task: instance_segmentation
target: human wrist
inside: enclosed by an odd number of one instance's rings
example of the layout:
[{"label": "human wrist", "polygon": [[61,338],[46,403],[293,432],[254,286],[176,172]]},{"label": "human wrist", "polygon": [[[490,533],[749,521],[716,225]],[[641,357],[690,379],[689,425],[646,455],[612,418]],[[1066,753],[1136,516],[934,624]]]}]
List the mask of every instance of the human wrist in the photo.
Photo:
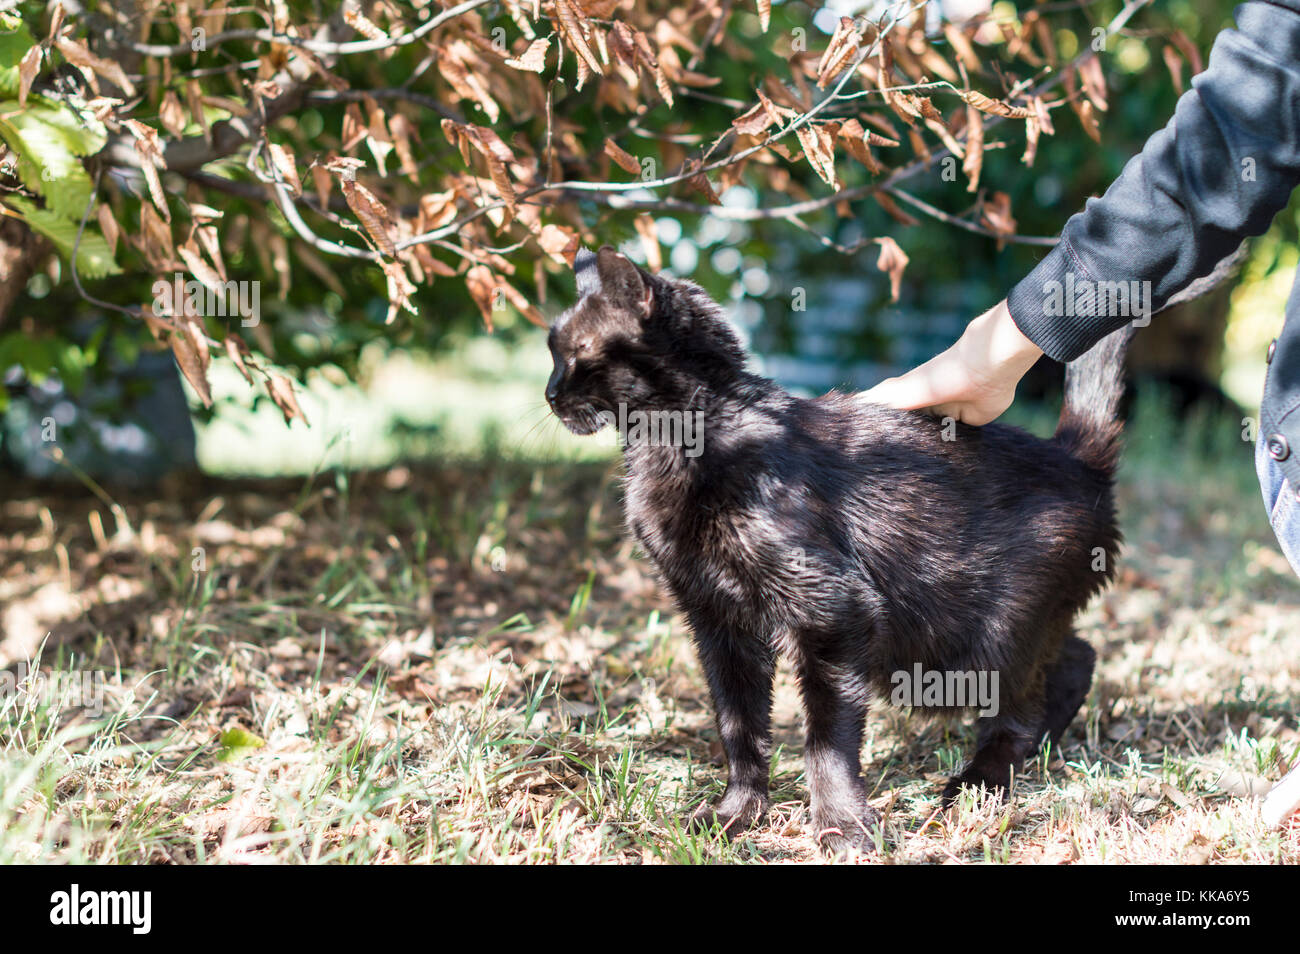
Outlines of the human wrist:
[{"label": "human wrist", "polygon": [[1044,352],[1020,331],[1009,310],[1005,299],[987,312],[972,321],[962,338],[968,345],[966,357],[971,366],[981,369],[991,378],[1002,379],[1012,375],[1016,381],[1027,372]]}]

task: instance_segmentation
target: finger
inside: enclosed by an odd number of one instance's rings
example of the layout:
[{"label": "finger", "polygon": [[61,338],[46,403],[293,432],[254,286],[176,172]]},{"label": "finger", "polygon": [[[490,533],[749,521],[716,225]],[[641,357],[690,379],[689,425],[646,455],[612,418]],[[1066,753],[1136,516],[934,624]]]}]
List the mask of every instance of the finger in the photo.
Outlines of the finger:
[{"label": "finger", "polygon": [[927,409],[928,412],[944,420],[951,419],[973,426],[982,426],[995,420],[999,415],[988,410],[967,402],[953,402],[933,406]]},{"label": "finger", "polygon": [[887,379],[862,394],[862,400],[908,410],[928,407],[948,396],[937,391],[932,369],[925,364],[900,377]]}]

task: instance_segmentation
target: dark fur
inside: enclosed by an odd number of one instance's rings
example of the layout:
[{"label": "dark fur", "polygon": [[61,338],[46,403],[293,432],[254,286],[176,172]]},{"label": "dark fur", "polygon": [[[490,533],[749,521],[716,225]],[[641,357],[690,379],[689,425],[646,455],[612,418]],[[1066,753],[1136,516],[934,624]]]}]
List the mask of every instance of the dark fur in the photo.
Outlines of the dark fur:
[{"label": "dark fur", "polygon": [[1110,579],[1119,542],[1111,488],[1120,428],[1115,415],[1126,335],[1118,332],[1071,366],[1060,427],[1051,441],[1008,426],[957,427],[955,440],[942,440],[943,422],[922,413],[892,411],[837,392],[806,401],[745,370],[745,351],[717,307],[695,284],[649,275],[609,248],[578,259],[581,300],[552,327],[550,345],[556,364],[546,395],[556,415],[575,433],[592,433],[621,402],[630,410],[700,410],[705,414],[703,453],[690,459],[681,448],[632,443],[626,447],[626,520],[690,621],[711,692],[730,770],[722,801],[697,813],[697,821],[739,828],[758,821],[767,810],[772,684],[777,654],[787,654],[797,674],[804,702],[807,770],[814,823],[828,845],[865,844],[876,813],[868,804],[858,758],[869,697],[891,693],[890,675],[920,662],[926,670],[999,671],[1001,712],[982,721],[976,754],[945,791],[949,800],[964,785],[1003,789],[1045,735],[1057,742],[1088,693],[1096,654],[1071,631],[1074,616]]}]

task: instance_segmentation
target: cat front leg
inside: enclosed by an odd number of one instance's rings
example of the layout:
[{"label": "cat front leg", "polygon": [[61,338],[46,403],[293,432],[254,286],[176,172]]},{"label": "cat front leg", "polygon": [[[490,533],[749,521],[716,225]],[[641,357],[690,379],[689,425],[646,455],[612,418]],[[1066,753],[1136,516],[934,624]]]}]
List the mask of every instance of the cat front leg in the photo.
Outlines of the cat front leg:
[{"label": "cat front leg", "polygon": [[822,850],[830,854],[840,854],[852,848],[868,852],[875,847],[875,830],[880,820],[879,813],[868,803],[865,783],[861,775],[860,752],[868,700],[867,688],[860,678],[848,670],[821,659],[806,657],[796,663],[805,711],[805,761],[811,796],[811,808],[814,834]]},{"label": "cat front leg", "polygon": [[706,675],[714,705],[716,722],[728,764],[728,780],[723,796],[716,804],[703,806],[693,814],[690,824],[696,830],[711,829],[715,824],[730,836],[749,828],[766,816],[769,805],[768,789],[771,742],[771,713],[775,655],[767,644],[696,627],[695,636],[699,656]]}]

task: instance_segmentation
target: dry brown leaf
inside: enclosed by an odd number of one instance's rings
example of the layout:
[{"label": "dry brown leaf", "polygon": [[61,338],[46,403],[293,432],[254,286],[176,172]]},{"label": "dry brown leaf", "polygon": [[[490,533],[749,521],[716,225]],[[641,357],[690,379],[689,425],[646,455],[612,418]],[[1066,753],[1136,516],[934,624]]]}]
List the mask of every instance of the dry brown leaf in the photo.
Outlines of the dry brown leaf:
[{"label": "dry brown leaf", "polygon": [[507,169],[507,164],[516,162],[516,158],[507,144],[490,128],[468,124],[462,124],[443,118],[441,125],[448,140],[459,147],[466,164],[470,164],[470,149],[476,151],[484,157],[492,182],[511,215],[517,210],[516,196]]},{"label": "dry brown leaf", "polygon": [[846,149],[851,156],[866,166],[873,175],[878,174],[883,168],[871,152],[868,145],[871,134],[867,132],[855,117],[844,122],[839,129],[839,137],[845,144]]},{"label": "dry brown leaf", "polygon": [[580,243],[578,234],[573,230],[564,226],[553,224],[546,224],[541,230],[537,239],[539,245],[546,254],[559,263],[572,266]]},{"label": "dry brown leaf", "polygon": [[177,327],[173,327],[170,337],[170,344],[180,370],[197,394],[205,407],[212,407],[212,398],[207,373],[210,362],[210,354],[205,333],[200,320],[192,315],[182,315],[175,320]]},{"label": "dry brown leaf", "polygon": [[544,72],[546,56],[549,50],[550,38],[540,38],[532,41],[522,55],[516,58],[508,58],[504,61],[505,65],[518,70],[540,73]]},{"label": "dry brown leaf", "polygon": [[381,253],[390,257],[395,256],[396,252],[393,239],[394,225],[386,207],[365,187],[354,180],[344,178],[341,183],[345,199],[349,207],[357,217]]},{"label": "dry brown leaf", "polygon": [[810,164],[821,179],[833,188],[838,189],[839,185],[834,164],[834,137],[839,128],[837,123],[817,124],[806,124],[796,129],[796,135]]},{"label": "dry brown leaf", "polygon": [[973,192],[977,190],[982,169],[984,136],[982,113],[972,106],[967,105],[966,154],[963,163],[963,171],[968,177],[967,192]]},{"label": "dry brown leaf", "polygon": [[319,205],[322,210],[329,210],[329,199],[332,189],[333,180],[328,170],[322,165],[314,162],[310,169]]},{"label": "dry brown leaf", "polygon": [[1025,120],[1026,130],[1026,148],[1021,161],[1028,167],[1032,167],[1035,160],[1039,142],[1041,129],[1040,123],[1036,116],[1032,115]]},{"label": "dry brown leaf", "polygon": [[135,149],[140,158],[141,170],[146,182],[153,202],[164,219],[170,223],[171,217],[157,168],[164,165],[163,154],[157,130],[136,120],[126,120],[124,124],[135,138]]},{"label": "dry brown leaf", "polygon": [[1033,24],[1038,43],[1051,67],[1056,68],[1060,59],[1050,23],[1047,18],[1041,16],[1034,19]]},{"label": "dry brown leaf", "polygon": [[365,139],[368,133],[366,122],[358,103],[350,103],[346,108],[342,122],[341,147],[344,152],[349,152]]},{"label": "dry brown leaf", "polygon": [[756,0],[756,5],[762,32],[766,33],[770,25],[771,9],[771,0]]},{"label": "dry brown leaf", "polygon": [[419,168],[415,161],[411,147],[411,140],[416,132],[410,121],[403,115],[399,113],[391,117],[388,124],[398,158],[400,170],[413,182],[418,182]]},{"label": "dry brown leaf", "polygon": [[193,204],[190,210],[196,224],[193,233],[224,283],[227,278],[218,231],[215,225],[201,223],[214,221],[220,218],[221,214],[204,206]]},{"label": "dry brown leaf", "polygon": [[227,355],[248,384],[252,385],[254,381],[244,359],[250,354],[246,344],[232,332],[228,332],[223,343]]},{"label": "dry brown leaf", "polygon": [[[717,193],[708,179],[706,174],[701,173],[690,176],[686,181],[687,185],[704,196],[710,205],[720,205],[721,201]],[[700,162],[692,161],[685,172],[690,172],[700,167]]]},{"label": "dry brown leaf", "polygon": [[366,99],[369,119],[366,134],[366,144],[374,160],[380,176],[387,177],[386,165],[388,156],[393,152],[394,148],[387,126],[386,118],[383,112],[374,101]]},{"label": "dry brown leaf", "polygon": [[657,223],[651,215],[643,213],[634,218],[634,226],[639,236],[649,270],[656,273],[663,268],[662,251],[658,236]]},{"label": "dry brown leaf", "polygon": [[205,261],[199,248],[191,239],[177,248],[177,252],[180,257],[193,276],[207,288],[215,294],[225,295],[225,284],[215,269]]},{"label": "dry brown leaf", "polygon": [[611,138],[606,138],[604,145],[604,152],[611,159],[623,170],[634,175],[640,175],[641,167],[636,158],[622,148]]},{"label": "dry brown leaf", "polygon": [[972,72],[982,70],[982,65],[969,40],[962,28],[950,23],[946,23],[943,28],[944,34],[963,65]]},{"label": "dry brown leaf", "polygon": [[492,313],[495,304],[498,281],[491,269],[483,265],[474,265],[467,270],[465,277],[466,287],[471,297],[479,308],[488,331],[493,331]]},{"label": "dry brown leaf", "polygon": [[875,113],[868,112],[859,114],[860,119],[881,131],[885,136],[874,136],[868,143],[874,145],[898,146],[901,141],[901,136],[894,124],[884,116]]},{"label": "dry brown leaf", "polygon": [[350,5],[345,5],[343,12],[345,22],[359,33],[371,40],[389,40],[388,34],[361,13],[358,9]]},{"label": "dry brown leaf", "polygon": [[175,260],[174,246],[169,225],[163,221],[152,204],[141,203],[141,226],[137,240],[150,265],[160,269],[171,267]]},{"label": "dry brown leaf", "polygon": [[1011,212],[1011,203],[1009,195],[1005,192],[997,191],[983,205],[981,211],[981,222],[991,231],[1000,236],[999,249],[1004,245],[1000,238],[1016,234],[1017,224]]},{"label": "dry brown leaf", "polygon": [[98,92],[95,76],[102,76],[129,96],[134,96],[135,88],[125,73],[121,65],[115,61],[96,56],[81,42],[65,36],[57,38],[55,45],[63,56],[83,73],[94,90]]},{"label": "dry brown leaf", "polygon": [[740,135],[758,136],[774,124],[778,122],[764,103],[760,102],[756,104],[734,121],[731,127]]},{"label": "dry brown leaf", "polygon": [[50,19],[49,28],[46,41],[47,46],[53,42],[55,38],[59,36],[65,19],[66,13],[63,3],[56,0],[50,13]]},{"label": "dry brown leaf", "polygon": [[1162,53],[1165,64],[1169,72],[1177,95],[1181,96],[1183,91],[1182,69],[1185,61],[1181,53],[1172,45],[1166,44],[1163,49]]},{"label": "dry brown leaf", "polygon": [[928,118],[925,122],[926,127],[939,137],[944,146],[950,150],[954,156],[964,159],[965,155],[965,146],[953,134],[946,124]]},{"label": "dry brown leaf", "polygon": [[932,154],[920,131],[915,127],[909,127],[908,133],[913,152],[917,158],[928,166],[931,162]]},{"label": "dry brown leaf", "polygon": [[486,161],[491,179],[499,195],[512,215],[516,209],[516,196],[505,164],[516,161],[513,153],[494,131],[486,127],[470,126],[476,137],[475,142]]},{"label": "dry brown leaf", "polygon": [[97,219],[101,230],[109,246],[111,254],[115,256],[121,231],[114,217],[111,209],[107,203],[100,203],[97,212]]},{"label": "dry brown leaf", "polygon": [[1194,76],[1200,73],[1204,68],[1202,59],[1198,49],[1181,29],[1176,29],[1169,35],[1170,39],[1191,64],[1191,75]]},{"label": "dry brown leaf", "polygon": [[282,180],[292,196],[297,197],[302,194],[301,182],[293,155],[286,147],[276,143],[270,143],[268,148],[272,161]]},{"label": "dry brown leaf", "polygon": [[187,122],[186,113],[178,95],[173,90],[169,90],[164,94],[159,111],[159,120],[164,129],[174,137],[179,138],[183,135]]},{"label": "dry brown leaf", "polygon": [[448,223],[454,219],[457,213],[455,201],[456,197],[454,191],[449,190],[441,193],[432,193],[422,196],[419,203],[420,215],[418,230],[425,231],[439,227]]},{"label": "dry brown leaf", "polygon": [[267,377],[266,383],[268,395],[282,412],[286,425],[290,424],[295,417],[301,419],[305,424],[310,425],[297,400],[293,383],[287,378],[275,372],[270,372]]},{"label": "dry brown leaf", "polygon": [[818,64],[816,71],[816,85],[822,89],[848,66],[851,59],[858,53],[860,37],[855,21],[849,17],[841,17],[836,29]]},{"label": "dry brown leaf", "polygon": [[1023,107],[1016,107],[1000,100],[993,99],[975,90],[965,90],[960,93],[962,99],[982,112],[1003,117],[1020,119],[1028,117],[1031,111]]},{"label": "dry brown leaf", "polygon": [[24,107],[32,84],[39,71],[42,55],[42,48],[38,43],[25,53],[19,64],[19,83],[18,102],[20,108]]},{"label": "dry brown leaf", "polygon": [[1078,71],[1083,84],[1084,93],[1098,111],[1104,112],[1108,109],[1106,85],[1104,75],[1099,57],[1094,54],[1079,64]]},{"label": "dry brown leaf", "polygon": [[1043,133],[1049,135],[1054,135],[1055,131],[1048,107],[1040,96],[1035,96],[1031,102],[1034,114]]},{"label": "dry brown leaf", "polygon": [[1075,110],[1086,133],[1095,142],[1100,143],[1101,139],[1098,121],[1091,102],[1087,99],[1076,102]]},{"label": "dry brown leaf", "polygon": [[561,33],[589,69],[594,73],[603,75],[604,70],[599,61],[592,52],[585,38],[583,26],[585,20],[581,19],[579,13],[568,0],[553,0],[554,6],[559,23]]},{"label": "dry brown leaf", "polygon": [[405,310],[412,314],[416,314],[417,310],[410,302],[410,296],[415,293],[416,288],[407,275],[403,264],[398,261],[381,263],[385,274],[389,304],[385,324],[392,324],[399,310]]},{"label": "dry brown leaf", "polygon": [[185,84],[186,105],[192,118],[200,125],[205,140],[211,143],[211,128],[204,108],[202,88],[197,79],[188,79]]},{"label": "dry brown leaf", "polygon": [[670,108],[674,105],[674,96],[671,84],[668,81],[661,67],[656,64],[653,68],[653,74],[657,90]]},{"label": "dry brown leaf", "polygon": [[901,282],[905,269],[909,262],[909,258],[891,237],[882,237],[874,240],[881,248],[877,263],[877,268],[889,276],[892,303],[898,301],[901,288]]},{"label": "dry brown leaf", "polygon": [[515,307],[517,311],[532,323],[543,328],[549,327],[545,319],[533,304],[517,289],[507,281],[502,280],[500,284],[500,290],[503,295]]}]

